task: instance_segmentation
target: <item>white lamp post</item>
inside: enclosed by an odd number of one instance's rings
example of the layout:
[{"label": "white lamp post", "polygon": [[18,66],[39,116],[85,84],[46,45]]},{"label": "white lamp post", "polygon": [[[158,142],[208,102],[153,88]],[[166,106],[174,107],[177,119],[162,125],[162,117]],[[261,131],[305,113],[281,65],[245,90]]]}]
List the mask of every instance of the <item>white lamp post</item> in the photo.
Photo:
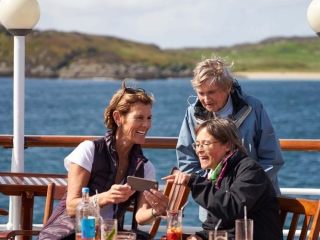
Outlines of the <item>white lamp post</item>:
[{"label": "white lamp post", "polygon": [[313,0],[310,4],[307,13],[307,17],[309,24],[311,27],[316,33],[320,38],[320,0]]},{"label": "white lamp post", "polygon": [[[25,37],[33,28],[37,23],[40,17],[40,8],[37,0],[0,0],[0,21],[4,26],[14,37],[14,76],[13,83],[14,87],[13,112],[14,117],[13,130],[13,146],[11,172],[24,172],[24,102],[25,84],[24,86],[25,78]],[[20,197],[11,197],[10,202],[10,210],[9,221],[7,227],[9,229],[19,229],[20,217],[21,201]]]}]

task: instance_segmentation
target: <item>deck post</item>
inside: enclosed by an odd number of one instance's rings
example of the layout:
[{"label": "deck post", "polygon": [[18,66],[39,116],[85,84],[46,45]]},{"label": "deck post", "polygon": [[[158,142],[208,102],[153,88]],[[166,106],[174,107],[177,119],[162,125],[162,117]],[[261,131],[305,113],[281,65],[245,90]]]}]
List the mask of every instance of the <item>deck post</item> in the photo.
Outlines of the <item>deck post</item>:
[{"label": "deck post", "polygon": [[[24,101],[25,97],[25,36],[14,36],[14,89],[13,112],[14,116],[13,133],[13,146],[12,153],[11,172],[24,172],[24,121],[25,105]],[[10,209],[9,220],[7,226],[10,229],[19,229],[20,218],[21,208],[21,197],[17,196],[11,196],[10,199]]]},{"label": "deck post", "polygon": [[[13,144],[11,170],[13,172],[24,172],[24,118],[25,106],[24,102],[25,94],[25,36],[32,30],[39,20],[40,16],[40,8],[37,0],[2,0],[0,3],[0,21],[4,26],[14,37],[14,61],[13,84],[14,84],[13,91],[13,115],[14,122],[13,125]],[[9,212],[10,210],[9,220],[7,227],[10,229],[19,229],[20,227],[21,197],[10,197]]]},{"label": "deck post", "polygon": [[24,172],[24,125],[25,103],[24,101],[25,97],[25,36],[14,36],[14,77],[13,86],[14,84],[13,93],[14,97],[13,102],[13,113],[14,117],[13,130],[13,146],[12,155],[11,172]]}]

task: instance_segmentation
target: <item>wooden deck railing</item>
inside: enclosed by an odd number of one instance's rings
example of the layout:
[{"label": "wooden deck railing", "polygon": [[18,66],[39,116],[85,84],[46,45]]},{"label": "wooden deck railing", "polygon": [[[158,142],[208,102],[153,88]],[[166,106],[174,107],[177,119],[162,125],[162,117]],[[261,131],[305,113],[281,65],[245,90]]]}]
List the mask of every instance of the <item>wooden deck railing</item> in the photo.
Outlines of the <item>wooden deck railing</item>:
[{"label": "wooden deck railing", "polygon": [[[96,139],[102,136],[67,136],[45,135],[25,135],[25,148],[32,147],[76,147],[80,143],[85,140],[89,140]],[[280,143],[282,150],[287,151],[320,151],[320,139],[280,139]],[[177,141],[177,137],[147,137],[145,143],[141,146],[144,148],[167,149],[175,149]],[[13,148],[13,135],[0,135],[0,146],[7,148]]]}]

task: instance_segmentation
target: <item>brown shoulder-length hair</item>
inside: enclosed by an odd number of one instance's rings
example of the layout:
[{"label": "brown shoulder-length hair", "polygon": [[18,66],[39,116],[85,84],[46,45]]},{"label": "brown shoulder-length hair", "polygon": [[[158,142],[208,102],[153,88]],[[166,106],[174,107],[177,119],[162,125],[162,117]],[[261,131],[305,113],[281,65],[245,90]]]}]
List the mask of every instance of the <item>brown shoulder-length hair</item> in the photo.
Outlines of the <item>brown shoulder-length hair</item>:
[{"label": "brown shoulder-length hair", "polygon": [[195,127],[195,134],[198,135],[198,134],[202,129],[206,129],[209,134],[211,135],[220,142],[224,144],[228,143],[229,141],[230,145],[230,152],[226,153],[228,154],[238,149],[242,151],[247,154],[247,150],[242,146],[241,141],[237,133],[237,130],[235,124],[230,119],[214,118],[216,119],[211,119],[206,121]]},{"label": "brown shoulder-length hair", "polygon": [[136,88],[135,86],[127,87],[126,84],[127,78],[122,83],[122,88],[115,93],[110,101],[109,106],[105,109],[104,116],[104,123],[107,128],[115,131],[118,127],[114,120],[113,115],[113,111],[119,111],[121,115],[125,115],[124,116],[130,112],[133,105],[139,103],[152,106],[155,100],[152,93],[148,94],[142,89]]}]

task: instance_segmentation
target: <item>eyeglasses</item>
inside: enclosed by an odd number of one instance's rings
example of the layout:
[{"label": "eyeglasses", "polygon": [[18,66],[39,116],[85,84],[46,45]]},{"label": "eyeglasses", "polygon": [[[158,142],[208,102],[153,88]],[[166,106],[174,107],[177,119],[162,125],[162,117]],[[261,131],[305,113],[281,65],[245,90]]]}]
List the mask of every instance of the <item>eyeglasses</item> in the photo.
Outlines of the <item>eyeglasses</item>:
[{"label": "eyeglasses", "polygon": [[205,142],[201,143],[197,142],[198,143],[192,143],[192,146],[194,150],[197,150],[201,148],[204,150],[207,150],[210,145],[216,143],[221,142],[219,141],[216,141],[212,142]]},{"label": "eyeglasses", "polygon": [[143,89],[141,88],[133,89],[135,88],[125,88],[124,90],[117,101],[115,105],[116,107],[122,98],[124,94],[125,93],[132,94],[136,94],[140,92],[146,94],[148,93]]}]

